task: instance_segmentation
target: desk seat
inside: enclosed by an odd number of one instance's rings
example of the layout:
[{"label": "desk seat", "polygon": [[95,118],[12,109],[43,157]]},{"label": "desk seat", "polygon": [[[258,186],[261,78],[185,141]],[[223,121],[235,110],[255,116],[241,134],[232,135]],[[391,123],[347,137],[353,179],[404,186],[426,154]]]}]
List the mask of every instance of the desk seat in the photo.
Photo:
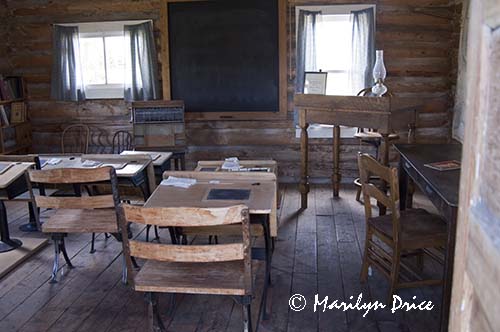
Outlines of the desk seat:
[{"label": "desk seat", "polygon": [[42,231],[45,233],[102,233],[114,233],[118,232],[118,228],[116,218],[116,213],[115,209],[60,209],[42,225]]},{"label": "desk seat", "polygon": [[[400,217],[401,237],[399,240],[402,249],[419,249],[425,247],[436,247],[436,245],[446,245],[447,233],[446,224],[441,217],[430,213],[423,209],[409,209],[400,212]],[[392,241],[393,228],[392,215],[381,216],[370,218],[368,222],[376,231],[389,240]]]},{"label": "desk seat", "polygon": [[244,266],[243,261],[197,263],[163,262],[148,260],[134,278],[135,291],[152,292],[183,293],[196,294],[238,295],[241,296],[246,295],[244,281]]},{"label": "desk seat", "polygon": [[[365,141],[372,140],[380,140],[382,139],[382,135],[378,132],[369,131],[367,132],[359,132],[355,134],[354,133],[354,137]],[[388,135],[388,139],[391,140],[396,140],[400,138],[401,137],[397,134],[393,133]]]}]

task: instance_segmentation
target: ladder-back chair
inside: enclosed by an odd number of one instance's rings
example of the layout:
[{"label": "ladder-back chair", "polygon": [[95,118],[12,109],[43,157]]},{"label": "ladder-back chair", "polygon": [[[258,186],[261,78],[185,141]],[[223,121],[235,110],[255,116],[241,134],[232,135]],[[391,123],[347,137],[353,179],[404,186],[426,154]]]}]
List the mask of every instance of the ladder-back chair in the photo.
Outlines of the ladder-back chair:
[{"label": "ladder-back chair", "polygon": [[[231,296],[239,303],[243,305],[243,321],[244,331],[252,331],[251,317],[252,285],[253,281],[252,276],[250,237],[250,226],[248,210],[247,206],[239,205],[223,208],[146,208],[124,204],[120,211],[120,224],[122,228],[131,223],[137,223],[143,225],[154,225],[160,227],[190,227],[195,226],[202,227],[232,225],[239,224],[241,237],[232,243],[211,245],[190,245],[160,244],[128,239],[124,230],[123,250],[128,270],[128,281],[136,291],[145,292],[149,301],[149,312],[151,331],[166,331],[159,314],[158,307],[158,293],[172,293],[226,295]],[[132,257],[141,258],[146,260],[139,272],[133,269]]]},{"label": "ladder-back chair", "polygon": [[[28,172],[30,193],[37,207],[56,210],[42,226],[42,232],[50,234],[54,242],[55,254],[52,272],[51,283],[57,282],[57,275],[59,268],[59,256],[61,251],[69,268],[73,268],[65,247],[65,237],[70,233],[112,233],[120,240],[116,209],[120,203],[116,173],[112,167],[102,167],[93,169],[76,169],[66,168],[46,170],[33,170]],[[112,194],[88,196],[84,195],[78,197],[72,196],[47,196],[41,195],[33,190],[33,184],[53,185],[58,184],[70,184],[79,185],[101,183],[111,183]]]},{"label": "ladder-back chair", "polygon": [[[364,255],[361,274],[361,281],[367,281],[369,266],[373,266],[390,280],[389,301],[392,301],[392,296],[397,289],[402,288],[442,284],[442,279],[432,279],[424,280],[417,271],[401,260],[402,255],[417,253],[423,260],[423,255],[427,253],[426,249],[442,247],[446,245],[447,237],[446,225],[442,218],[432,214],[423,209],[413,209],[399,210],[399,192],[398,173],[397,169],[383,166],[368,154],[358,154],[358,160],[364,201],[366,224],[366,235]],[[387,208],[390,214],[376,217],[372,217],[372,206],[370,201],[372,197]],[[385,193],[368,180],[373,175],[377,176],[388,184],[389,194]],[[387,252],[386,247],[379,244],[381,240],[393,252]]]}]

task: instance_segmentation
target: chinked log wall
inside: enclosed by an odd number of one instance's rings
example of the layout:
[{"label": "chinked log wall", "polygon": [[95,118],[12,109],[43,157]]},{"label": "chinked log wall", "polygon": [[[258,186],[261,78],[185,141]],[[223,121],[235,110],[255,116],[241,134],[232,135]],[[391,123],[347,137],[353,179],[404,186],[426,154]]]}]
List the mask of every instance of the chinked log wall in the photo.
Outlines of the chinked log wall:
[{"label": "chinked log wall", "polygon": [[[417,136],[418,142],[437,142],[449,140],[450,135],[452,100],[455,84],[460,12],[460,7],[447,0],[380,0],[376,1],[328,0],[322,1],[303,0],[289,2],[287,17],[288,41],[288,118],[281,121],[235,121],[189,122],[187,126],[187,137],[189,146],[188,167],[193,167],[196,160],[238,156],[242,158],[275,158],[279,163],[281,177],[285,180],[298,180],[300,162],[299,145],[293,126],[293,97],[295,74],[295,5],[328,5],[352,3],[375,3],[377,7],[376,48],[385,50],[385,57],[388,74],[387,84],[395,95],[414,97],[424,100],[439,97],[438,101],[431,102],[420,112]],[[33,151],[38,152],[58,152],[61,130],[70,123],[85,123],[100,131],[93,143],[93,150],[103,150],[102,146],[109,145],[109,139],[116,130],[130,130],[128,105],[118,100],[89,101],[81,104],[50,101],[50,80],[52,45],[51,23],[84,22],[150,18],[154,20],[156,37],[159,43],[159,16],[160,0],[113,1],[97,0],[78,1],[70,0],[46,1],[24,0],[1,0],[5,5],[9,17],[4,28],[0,30],[0,37],[8,32],[7,38],[9,61],[13,68],[13,73],[25,76],[28,84],[30,114],[33,125]],[[327,178],[331,172],[332,162],[331,140],[326,139],[312,140],[310,161],[312,178]],[[347,179],[357,174],[355,157],[360,145],[352,139],[345,141],[341,149],[342,173]],[[2,58],[0,66],[9,64]]]}]

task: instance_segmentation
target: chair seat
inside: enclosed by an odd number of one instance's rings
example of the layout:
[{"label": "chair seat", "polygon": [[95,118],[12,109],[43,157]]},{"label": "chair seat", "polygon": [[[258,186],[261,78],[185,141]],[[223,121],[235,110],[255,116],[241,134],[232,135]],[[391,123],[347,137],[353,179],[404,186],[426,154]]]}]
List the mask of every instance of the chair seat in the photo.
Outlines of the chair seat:
[{"label": "chair seat", "polygon": [[[382,136],[379,132],[375,132],[369,131],[371,132],[361,132],[354,134],[354,137],[365,141],[372,141],[381,140]],[[392,133],[394,134],[389,134],[389,140],[396,140],[400,138],[401,137],[397,134]]]},{"label": "chair seat", "polygon": [[60,209],[42,225],[42,231],[45,233],[113,233],[118,232],[117,220],[115,209],[95,209],[91,210],[77,209]]},{"label": "chair seat", "polygon": [[[407,209],[400,212],[401,237],[400,242],[403,249],[418,249],[430,247],[434,247],[445,244],[447,240],[447,231],[446,224],[442,218],[436,215],[430,213],[423,209]],[[391,215],[386,215],[369,219],[369,224],[377,231],[392,241],[392,222]]]},{"label": "chair seat", "polygon": [[235,295],[245,295],[244,276],[244,268],[243,261],[199,263],[191,263],[163,262],[148,260],[134,278],[135,291],[198,294]]}]

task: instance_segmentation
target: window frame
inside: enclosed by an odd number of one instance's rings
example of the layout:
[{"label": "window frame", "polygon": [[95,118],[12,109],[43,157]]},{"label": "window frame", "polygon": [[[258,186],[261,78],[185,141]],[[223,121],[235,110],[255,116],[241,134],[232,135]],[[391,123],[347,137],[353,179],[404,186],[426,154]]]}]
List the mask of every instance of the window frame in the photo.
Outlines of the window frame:
[{"label": "window frame", "polygon": [[[147,22],[152,20],[126,20],[124,21],[105,21],[93,22],[71,23],[57,24],[64,26],[78,26],[80,43],[79,47],[82,48],[82,39],[89,38],[94,38],[98,37],[103,39],[104,65],[104,75],[106,83],[104,84],[91,84],[85,85],[85,89],[86,99],[93,100],[108,99],[124,99],[124,89],[125,81],[121,84],[113,83],[107,83],[108,79],[105,37],[111,37],[124,36],[124,26],[126,25],[139,24]],[[84,67],[81,73],[85,73]]]},{"label": "window frame", "polygon": [[[299,10],[314,11],[321,11],[323,15],[343,15],[350,14],[351,11],[373,8],[375,13],[374,20],[375,27],[376,25],[376,4],[348,4],[346,5],[301,5],[295,7],[295,21],[298,22],[299,18]],[[333,138],[333,126],[321,124],[310,124],[308,128],[308,135],[310,139]],[[353,139],[353,135],[356,131],[356,127],[347,127],[341,126],[341,139]],[[327,70],[320,68],[323,72],[330,73],[344,73],[347,71],[335,70]],[[296,138],[300,138],[301,132],[300,128],[296,124],[295,133]],[[296,25],[295,35],[298,36],[298,25]]]}]

